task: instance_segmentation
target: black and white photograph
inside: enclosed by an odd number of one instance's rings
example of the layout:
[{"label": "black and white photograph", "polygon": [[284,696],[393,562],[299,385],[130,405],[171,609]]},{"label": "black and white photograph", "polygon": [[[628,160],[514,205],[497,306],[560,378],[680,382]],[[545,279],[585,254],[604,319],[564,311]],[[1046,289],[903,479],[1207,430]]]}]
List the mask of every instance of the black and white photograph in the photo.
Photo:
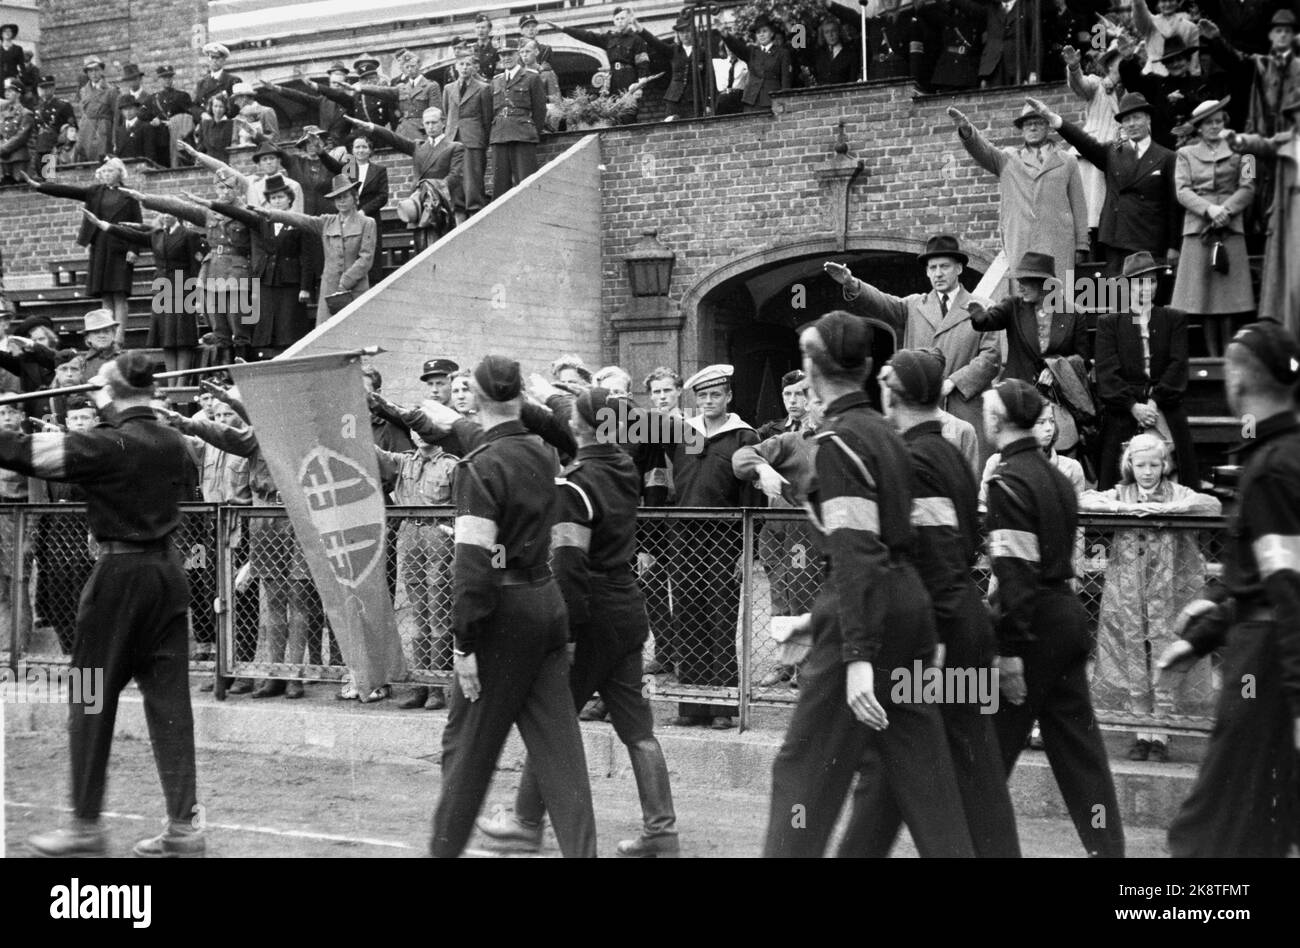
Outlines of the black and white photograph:
[{"label": "black and white photograph", "polygon": [[[0,850],[14,921],[112,920],[107,927],[178,931],[256,878],[307,904],[337,884],[329,859],[367,859],[355,894],[410,903],[416,879],[457,891],[390,859],[466,858],[515,889],[538,859],[939,859],[938,876],[891,869],[874,896],[950,898],[953,915],[1011,910],[1117,931],[1168,920],[1224,932],[1288,914],[1296,876],[1300,837],[1300,6],[1293,0],[550,0],[514,5],[475,0],[0,0]],[[656,916],[715,873],[681,864],[642,887]],[[761,870],[714,907],[732,917],[756,892],[812,894]],[[629,895],[630,875],[578,871],[573,892]],[[303,874],[224,868],[230,860],[295,859]],[[176,874],[148,860],[204,860]],[[991,873],[948,861],[998,859]]]}]

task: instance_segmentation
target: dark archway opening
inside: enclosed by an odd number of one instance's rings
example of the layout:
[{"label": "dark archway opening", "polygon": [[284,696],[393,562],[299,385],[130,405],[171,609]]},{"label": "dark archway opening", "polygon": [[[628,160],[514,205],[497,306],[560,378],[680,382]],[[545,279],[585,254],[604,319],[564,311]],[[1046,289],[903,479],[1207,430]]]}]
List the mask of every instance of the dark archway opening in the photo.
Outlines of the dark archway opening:
[{"label": "dark archway opening", "polygon": [[[735,366],[733,410],[754,426],[783,416],[780,381],[783,374],[801,365],[797,341],[799,329],[828,311],[852,307],[844,302],[840,287],[824,273],[821,265],[829,259],[849,266],[855,275],[887,293],[902,296],[929,290],[929,283],[914,254],[890,250],[858,250],[829,255],[822,253],[798,255],[764,264],[724,281],[705,295],[699,305],[700,364],[729,363]],[[878,397],[875,382],[876,369],[891,357],[897,345],[891,331],[882,324],[876,326],[873,338],[873,371],[866,388],[875,403]],[[961,279],[968,291],[976,287],[982,274],[968,266]]]}]

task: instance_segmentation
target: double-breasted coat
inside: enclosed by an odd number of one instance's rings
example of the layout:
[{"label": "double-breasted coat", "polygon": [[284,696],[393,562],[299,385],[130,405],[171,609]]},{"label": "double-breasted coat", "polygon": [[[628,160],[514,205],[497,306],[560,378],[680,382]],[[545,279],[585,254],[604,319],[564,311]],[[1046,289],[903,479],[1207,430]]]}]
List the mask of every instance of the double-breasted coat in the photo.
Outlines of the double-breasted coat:
[{"label": "double-breasted coat", "polygon": [[996,148],[973,126],[969,134],[959,133],[961,142],[976,163],[998,177],[1001,191],[1000,226],[1004,249],[1009,263],[1014,266],[1029,251],[1049,254],[1056,260],[1056,276],[1064,282],[1074,263],[1076,251],[1087,251],[1089,247],[1087,203],[1077,158],[1048,142],[1041,147],[1038,163],[1031,163],[1032,150],[1018,147]]}]

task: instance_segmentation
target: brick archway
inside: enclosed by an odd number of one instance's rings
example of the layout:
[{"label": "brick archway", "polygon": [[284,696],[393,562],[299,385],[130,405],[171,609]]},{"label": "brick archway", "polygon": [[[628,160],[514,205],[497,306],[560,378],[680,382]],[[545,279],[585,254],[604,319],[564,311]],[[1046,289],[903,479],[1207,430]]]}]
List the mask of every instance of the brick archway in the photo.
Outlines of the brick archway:
[{"label": "brick archway", "polygon": [[[850,266],[856,275],[898,296],[927,289],[928,284],[914,256],[924,250],[924,240],[882,233],[855,236],[843,250],[834,236],[812,238],[748,253],[725,264],[694,284],[682,298],[681,309],[684,316],[684,372],[715,362],[728,362],[736,365],[734,409],[755,425],[781,413],[779,377],[799,364],[796,327],[842,304],[837,285],[822,273],[821,264],[830,259]],[[895,350],[895,341],[890,328],[878,323],[877,344],[872,348],[878,364]],[[980,254],[973,254],[964,281],[973,287],[989,263]]]}]

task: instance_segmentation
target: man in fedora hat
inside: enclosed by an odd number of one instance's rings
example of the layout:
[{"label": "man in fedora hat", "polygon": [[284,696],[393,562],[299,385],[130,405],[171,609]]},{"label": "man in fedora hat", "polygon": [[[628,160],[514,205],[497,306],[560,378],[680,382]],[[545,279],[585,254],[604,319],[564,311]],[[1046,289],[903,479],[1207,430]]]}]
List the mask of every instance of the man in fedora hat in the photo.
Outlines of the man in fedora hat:
[{"label": "man in fedora hat", "polygon": [[91,55],[85,58],[84,63],[87,81],[79,90],[79,111],[81,118],[79,122],[76,161],[95,163],[101,162],[111,147],[113,124],[116,118],[117,90],[104,80],[104,62],[100,57]]},{"label": "man in fedora hat", "polygon": [[31,155],[28,172],[31,178],[37,181],[43,180],[46,156],[57,154],[62,140],[70,130],[75,134],[77,123],[72,103],[55,96],[56,79],[53,75],[42,76],[38,86],[38,99],[34,113],[34,128],[30,146]]},{"label": "man in fedora hat", "polygon": [[[250,157],[257,171],[248,176],[216,158],[198,151],[183,143],[182,150],[197,164],[208,168],[217,174],[235,179],[245,194],[245,202],[252,207],[267,203],[264,190],[266,180],[273,175],[286,173],[286,166],[290,157],[270,141],[263,141],[254,151]],[[304,187],[296,180],[289,178],[287,184],[294,198],[290,210],[302,212],[304,208]]]},{"label": "man in fedora hat", "polygon": [[191,113],[196,123],[205,118],[211,119],[211,115],[206,110],[209,99],[219,94],[229,96],[235,85],[243,80],[240,77],[227,71],[225,67],[230,55],[229,49],[220,43],[210,42],[202,46],[202,54],[206,61],[207,67],[204,73],[197,82],[191,105]]},{"label": "man in fedora hat", "polygon": [[721,33],[723,42],[732,53],[748,65],[748,80],[741,97],[745,111],[763,111],[770,108],[772,92],[788,89],[793,86],[793,62],[790,51],[778,35],[778,24],[766,15],[760,15],[752,24],[754,43],[747,44],[726,32]]},{"label": "man in fedora hat", "polygon": [[116,358],[123,351],[117,341],[117,330],[119,323],[112,310],[100,308],[86,313],[84,317],[82,334],[86,349],[81,353],[84,377],[89,378],[95,376],[105,364]]},{"label": "man in fedora hat", "polygon": [[970,321],[970,308],[973,298],[959,281],[968,259],[953,236],[939,235],[929,238],[924,252],[917,257],[932,287],[928,293],[896,297],[853,277],[847,267],[837,263],[824,263],[824,270],[843,287],[843,295],[858,313],[881,321],[892,330],[898,348],[939,348],[945,359],[942,399],[948,412],[973,426],[980,439],[979,464],[990,454],[982,434],[982,394],[997,376],[1002,363],[997,336],[977,330]]},{"label": "man in fedora hat", "polygon": [[1002,246],[1008,260],[1019,260],[1027,250],[1037,250],[1053,257],[1061,270],[1056,276],[1066,282],[1073,265],[1085,259],[1089,248],[1088,215],[1081,174],[1076,158],[1050,141],[1047,120],[1026,105],[1013,121],[1022,136],[1022,145],[997,150],[955,106],[947,110],[957,127],[959,140],[975,162],[998,178],[1001,192],[1000,223]]},{"label": "man in fedora hat", "polygon": [[627,90],[636,82],[649,76],[650,58],[645,40],[637,29],[631,9],[618,5],[612,12],[613,29],[603,33],[572,27],[563,27],[549,21],[542,23],[547,27],[564,33],[575,39],[604,50],[608,58],[611,71],[609,95],[616,96]]},{"label": "man in fedora hat", "polygon": [[8,23],[0,25],[0,82],[8,78],[21,79],[24,62],[24,49],[14,42],[19,30],[18,24]]},{"label": "man in fedora hat", "polygon": [[1176,33],[1165,41],[1159,63],[1166,68],[1161,72],[1143,72],[1140,58],[1134,55],[1132,39],[1123,38],[1118,42],[1122,56],[1119,66],[1120,77],[1126,91],[1143,95],[1152,106],[1152,138],[1167,148],[1175,148],[1179,143],[1174,129],[1185,124],[1196,106],[1210,97],[1205,79],[1191,69],[1197,49],[1196,44],[1189,45]]},{"label": "man in fedora hat", "polygon": [[456,68],[458,79],[447,84],[443,91],[442,106],[448,139],[462,144],[465,149],[465,173],[464,182],[466,215],[472,215],[486,205],[485,180],[487,153],[490,138],[493,112],[493,95],[491,85],[479,77],[477,62],[470,43],[456,47]]},{"label": "man in fedora hat", "polygon": [[156,155],[155,138],[155,131],[152,125],[141,117],[141,104],[131,93],[122,93],[118,99],[120,119],[115,129],[114,139],[116,156],[124,160],[141,159],[153,160]]},{"label": "man in fedora hat", "polygon": [[29,162],[29,144],[35,125],[34,113],[21,104],[22,86],[18,79],[8,78],[3,81],[4,100],[0,105],[0,187],[18,185],[17,172],[25,169]]},{"label": "man in fedora hat", "polygon": [[1206,42],[1207,51],[1228,74],[1234,85],[1234,97],[1244,92],[1247,110],[1244,116],[1238,115],[1236,124],[1245,132],[1269,137],[1292,128],[1292,120],[1285,113],[1282,106],[1300,93],[1300,61],[1295,44],[1297,21],[1295,13],[1287,9],[1280,9],[1274,14],[1268,25],[1268,53],[1251,53],[1239,51],[1242,47],[1230,45],[1216,24],[1209,20],[1201,20],[1201,33]]},{"label": "man in fedora hat", "polygon": [[[356,88],[358,92],[383,102],[390,115],[397,120],[395,130],[397,134],[412,140],[419,140],[423,135],[422,117],[425,110],[442,103],[441,85],[422,74],[420,57],[410,50],[404,49],[395,54],[394,61],[402,72],[384,84],[379,83],[376,77],[362,77]],[[377,125],[391,124],[371,119],[367,119]]]},{"label": "man in fedora hat", "polygon": [[[421,182],[442,182],[453,207],[456,222],[463,222],[466,214],[464,181],[465,177],[465,146],[459,142],[451,141],[446,134],[442,110],[435,107],[427,108],[422,116],[424,134],[422,140],[413,140],[370,123],[353,120],[373,138],[375,142],[403,152],[411,157],[413,176],[420,194],[399,201],[399,216],[416,229],[416,250],[421,251],[445,232],[445,228],[435,226],[434,215],[423,215],[423,202],[432,197],[421,188]],[[427,217],[429,222],[423,227],[419,223]]]},{"label": "man in fedora hat", "polygon": [[149,97],[152,124],[160,131],[160,138],[166,139],[158,143],[160,163],[168,167],[178,167],[178,143],[189,138],[194,128],[194,121],[190,111],[193,104],[190,96],[187,92],[175,88],[175,69],[170,65],[165,64],[156,68],[156,75],[161,85],[160,89]]},{"label": "man in fedora hat", "polygon": [[1125,257],[1142,250],[1176,264],[1182,221],[1182,209],[1176,198],[1175,153],[1151,140],[1152,105],[1139,93],[1128,92],[1120,101],[1116,116],[1125,134],[1125,140],[1102,144],[1075,124],[1066,121],[1040,100],[1027,97],[1026,102],[1047,119],[1050,126],[1106,175],[1107,193],[1101,216],[1098,238],[1105,251],[1108,272],[1119,275]]},{"label": "man in fedora hat", "polygon": [[324,196],[335,203],[336,214],[307,215],[264,207],[254,207],[254,211],[276,222],[292,225],[317,236],[322,242],[324,258],[317,312],[317,326],[324,324],[333,314],[331,306],[346,305],[350,300],[342,298],[346,293],[353,301],[370,288],[369,272],[377,246],[377,228],[374,220],[361,213],[357,200],[358,182],[341,173],[334,176],[332,189]]},{"label": "man in fedora hat", "polygon": [[508,45],[500,48],[500,72],[492,79],[493,119],[490,136],[494,162],[493,199],[499,199],[509,190],[537,170],[537,144],[545,124],[547,102],[545,88],[539,75],[521,66],[516,47]]}]

